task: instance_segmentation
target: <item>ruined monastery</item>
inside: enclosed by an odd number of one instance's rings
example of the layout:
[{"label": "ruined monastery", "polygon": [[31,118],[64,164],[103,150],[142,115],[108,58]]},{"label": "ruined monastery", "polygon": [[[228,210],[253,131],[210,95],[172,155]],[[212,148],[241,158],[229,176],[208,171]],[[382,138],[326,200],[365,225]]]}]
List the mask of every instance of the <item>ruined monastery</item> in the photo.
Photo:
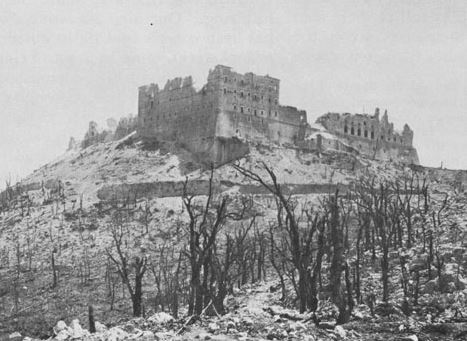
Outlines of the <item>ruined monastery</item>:
[{"label": "ruined monastery", "polygon": [[220,164],[231,161],[248,153],[250,144],[276,144],[307,151],[338,151],[365,155],[371,158],[400,161],[405,163],[418,164],[418,156],[413,144],[413,132],[406,123],[402,132],[397,132],[388,120],[387,111],[380,120],[380,113],[378,107],[373,115],[366,114],[328,113],[318,118],[315,124],[310,125],[307,121],[307,112],[292,106],[282,105],[279,100],[280,80],[267,75],[261,76],[251,73],[241,74],[233,71],[231,67],[217,65],[214,69],[209,71],[207,82],[199,91],[194,88],[191,76],[169,80],[162,89],[156,83],[139,87],[137,133],[145,142],[171,142],[179,144],[196,155]]}]

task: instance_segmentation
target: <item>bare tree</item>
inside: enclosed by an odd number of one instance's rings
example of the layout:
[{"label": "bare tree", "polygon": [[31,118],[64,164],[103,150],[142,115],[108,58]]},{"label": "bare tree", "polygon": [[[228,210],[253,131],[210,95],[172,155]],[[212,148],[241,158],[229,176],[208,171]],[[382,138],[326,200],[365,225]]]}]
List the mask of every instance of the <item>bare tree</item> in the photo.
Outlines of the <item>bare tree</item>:
[{"label": "bare tree", "polygon": [[[304,214],[306,210],[303,210],[301,215],[297,213],[297,202],[290,197],[285,195],[272,169],[263,163],[262,168],[269,176],[270,183],[266,182],[259,174],[238,165],[232,165],[235,169],[247,178],[259,184],[269,191],[275,197],[277,209],[277,227],[279,231],[285,231],[286,243],[287,251],[283,250],[279,251],[289,253],[284,258],[286,259],[290,257],[294,269],[298,274],[298,279],[295,278],[294,271],[289,272],[297,294],[300,312],[304,312],[308,310],[315,311],[317,307],[317,299],[316,284],[318,280],[317,276],[321,266],[322,252],[324,245],[317,243],[322,248],[317,251],[318,255],[314,263],[314,255],[313,244],[315,232],[319,234],[323,233],[323,222],[321,214],[309,211],[307,215]],[[304,216],[308,218],[305,226],[299,226],[300,218]],[[277,271],[279,267],[273,263]],[[277,244],[272,240],[273,247]]]},{"label": "bare tree", "polygon": [[213,250],[218,237],[219,233],[228,221],[241,220],[245,218],[247,213],[251,207],[251,201],[247,198],[241,198],[239,202],[233,198],[225,195],[224,196],[216,197],[213,186],[214,169],[212,166],[208,186],[208,191],[206,200],[202,204],[195,200],[196,196],[189,194],[189,185],[188,178],[185,182],[182,195],[182,200],[189,217],[189,222],[187,227],[188,245],[187,256],[189,260],[191,271],[190,286],[189,315],[199,316],[212,299],[210,296],[208,287],[211,267],[213,260]]},{"label": "bare tree", "polygon": [[[116,224],[111,226],[112,248],[107,248],[106,252],[110,260],[114,263],[123,282],[126,286],[131,298],[133,309],[133,316],[142,316],[142,311],[143,279],[147,269],[148,259],[145,255],[131,255],[125,247],[125,238],[129,236],[129,232],[121,221],[117,221]],[[132,277],[134,278],[132,282]]]}]

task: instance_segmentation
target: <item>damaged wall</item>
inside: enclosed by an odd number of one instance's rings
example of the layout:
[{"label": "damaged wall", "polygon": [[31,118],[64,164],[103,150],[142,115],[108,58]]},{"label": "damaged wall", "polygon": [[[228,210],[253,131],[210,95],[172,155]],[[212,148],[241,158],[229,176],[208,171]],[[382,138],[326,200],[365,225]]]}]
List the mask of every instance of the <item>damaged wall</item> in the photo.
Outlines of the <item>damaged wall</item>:
[{"label": "damaged wall", "polygon": [[357,114],[353,115],[349,113],[340,114],[338,113],[328,113],[318,118],[316,122],[322,125],[331,133],[345,140],[349,145],[362,154],[374,158],[385,160],[398,160],[407,163],[419,164],[417,150],[412,146],[413,140],[413,132],[407,124],[404,127],[402,132],[395,131],[393,123],[388,122],[387,110],[380,121],[378,108],[376,108],[374,115],[362,114]]}]

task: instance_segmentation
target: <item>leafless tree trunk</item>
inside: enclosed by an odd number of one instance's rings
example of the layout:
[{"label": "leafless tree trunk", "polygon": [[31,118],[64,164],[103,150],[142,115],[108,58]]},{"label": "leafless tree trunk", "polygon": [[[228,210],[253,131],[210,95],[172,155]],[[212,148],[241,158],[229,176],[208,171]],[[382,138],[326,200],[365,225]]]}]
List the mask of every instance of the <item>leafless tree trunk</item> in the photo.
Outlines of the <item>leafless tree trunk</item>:
[{"label": "leafless tree trunk", "polygon": [[[146,256],[129,256],[123,249],[124,228],[121,224],[120,226],[113,226],[112,230],[113,248],[115,249],[116,255],[113,254],[113,250],[109,249],[106,250],[108,257],[115,265],[123,283],[126,285],[132,301],[133,309],[133,316],[141,317],[142,311],[142,299],[143,291],[142,286],[143,280],[147,267],[148,260]],[[134,272],[134,283],[131,282],[131,273]]]},{"label": "leafless tree trunk", "polygon": [[195,202],[195,196],[189,194],[189,185],[188,178],[185,182],[182,195],[183,204],[189,216],[188,231],[188,249],[187,256],[189,260],[191,270],[190,289],[190,299],[188,312],[190,315],[199,316],[212,297],[209,297],[209,286],[212,270],[211,266],[213,259],[213,249],[217,240],[219,233],[228,221],[233,220],[242,220],[251,207],[251,201],[243,197],[238,208],[234,206],[239,203],[227,196],[222,196],[216,199],[213,186],[214,170],[215,168],[211,167],[208,189],[207,198],[203,206]]},{"label": "leafless tree trunk", "polygon": [[[277,210],[277,222],[279,231],[285,231],[288,247],[287,251],[294,268],[298,274],[297,280],[293,270],[289,275],[296,289],[299,305],[300,312],[315,309],[313,288],[316,286],[316,278],[312,277],[312,270],[313,266],[320,267],[320,264],[313,264],[313,252],[312,247],[315,233],[319,224],[320,218],[319,214],[308,214],[308,225],[305,229],[300,227],[296,213],[296,203],[290,197],[286,197],[272,169],[263,163],[262,168],[268,175],[271,183],[267,183],[263,178],[256,173],[240,166],[238,164],[233,166],[236,170],[247,178],[261,185],[275,197]],[[279,268],[275,266],[276,270]]]}]

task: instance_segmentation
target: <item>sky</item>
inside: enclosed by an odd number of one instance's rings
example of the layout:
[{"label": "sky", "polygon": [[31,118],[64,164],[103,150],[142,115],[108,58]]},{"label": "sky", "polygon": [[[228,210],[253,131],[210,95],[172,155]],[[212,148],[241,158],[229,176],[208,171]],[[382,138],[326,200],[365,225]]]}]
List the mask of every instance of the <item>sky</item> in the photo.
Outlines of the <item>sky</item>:
[{"label": "sky", "polygon": [[351,0],[237,1],[233,0],[191,1],[172,1],[2,0],[0,4],[0,186],[4,179],[17,180],[62,154],[66,149],[70,136],[82,139],[91,119],[104,127],[107,118],[137,114],[137,87],[154,82],[164,85],[168,78],[191,75],[198,89],[206,82],[208,71],[218,64],[227,65],[242,73],[268,74],[281,80],[280,103],[307,110],[309,123],[325,112],[373,113],[375,107],[388,110],[389,118],[400,130],[406,122],[415,132],[414,143],[423,165],[467,170],[467,0],[439,0]]}]

